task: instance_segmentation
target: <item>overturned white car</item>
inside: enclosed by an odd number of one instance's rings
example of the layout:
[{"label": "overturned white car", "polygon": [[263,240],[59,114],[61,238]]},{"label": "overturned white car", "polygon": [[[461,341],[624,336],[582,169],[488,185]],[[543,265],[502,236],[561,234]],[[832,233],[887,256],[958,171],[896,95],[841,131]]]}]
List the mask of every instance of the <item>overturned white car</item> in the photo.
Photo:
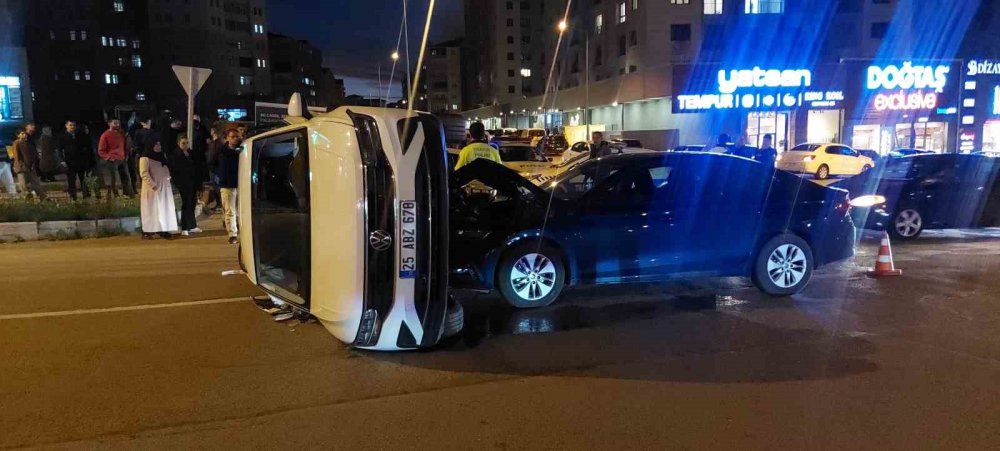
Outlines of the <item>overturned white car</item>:
[{"label": "overturned white car", "polygon": [[440,122],[429,114],[393,109],[345,107],[310,118],[303,117],[301,104],[293,100],[287,126],[252,137],[245,142],[240,164],[240,261],[250,280],[274,298],[315,316],[324,327],[342,341],[357,347],[382,350],[400,350],[431,346],[462,328],[462,308],[448,297],[448,223],[447,156]]}]

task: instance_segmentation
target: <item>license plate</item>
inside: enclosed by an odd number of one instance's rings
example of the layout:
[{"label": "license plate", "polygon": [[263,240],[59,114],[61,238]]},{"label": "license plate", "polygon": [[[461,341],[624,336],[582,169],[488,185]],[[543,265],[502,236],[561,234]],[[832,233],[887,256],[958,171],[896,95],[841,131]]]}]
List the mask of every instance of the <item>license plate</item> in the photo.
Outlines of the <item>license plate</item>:
[{"label": "license plate", "polygon": [[417,244],[417,203],[414,201],[401,201],[399,210],[401,216],[399,236],[399,244],[400,248],[399,259],[399,279],[415,279],[417,276],[416,266]]}]

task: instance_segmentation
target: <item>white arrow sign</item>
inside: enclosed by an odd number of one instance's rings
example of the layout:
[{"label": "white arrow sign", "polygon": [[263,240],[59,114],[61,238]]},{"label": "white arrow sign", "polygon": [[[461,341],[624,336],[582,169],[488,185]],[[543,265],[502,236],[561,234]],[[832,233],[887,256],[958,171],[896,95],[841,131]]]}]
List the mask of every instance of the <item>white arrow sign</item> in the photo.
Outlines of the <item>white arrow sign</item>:
[{"label": "white arrow sign", "polygon": [[[188,95],[187,121],[188,125],[188,139],[194,146],[193,137],[194,98],[206,82],[209,77],[212,73],[212,69],[173,65],[173,70]],[[167,145],[173,146],[177,143],[168,143]]]}]

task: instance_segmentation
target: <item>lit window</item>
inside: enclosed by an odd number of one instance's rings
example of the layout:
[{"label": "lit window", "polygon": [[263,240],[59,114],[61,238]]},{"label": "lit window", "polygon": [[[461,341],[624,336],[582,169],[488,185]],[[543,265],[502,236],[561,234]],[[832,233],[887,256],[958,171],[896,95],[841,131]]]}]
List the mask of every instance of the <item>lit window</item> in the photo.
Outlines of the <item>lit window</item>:
[{"label": "lit window", "polygon": [[101,45],[103,46],[107,46],[108,44],[108,38],[104,36],[102,36],[101,39]]},{"label": "lit window", "polygon": [[71,30],[69,36],[70,34],[70,39],[71,41],[75,41],[77,38],[77,34],[75,30]]},{"label": "lit window", "polygon": [[520,71],[521,76],[526,78],[530,78],[531,76],[531,69],[527,68],[522,68]]},{"label": "lit window", "polygon": [[721,15],[723,12],[723,0],[705,0],[704,7],[704,15]]},{"label": "lit window", "polygon": [[84,74],[84,78],[86,81],[90,81],[91,79],[91,72],[89,71],[85,71]]},{"label": "lit window", "polygon": [[146,99],[146,97],[145,93],[141,92],[137,92],[135,97],[137,101],[145,101]]},{"label": "lit window", "polygon": [[74,80],[79,81],[81,78],[80,71],[74,71]]},{"label": "lit window", "polygon": [[639,0],[632,0],[632,10],[634,11],[639,9]]},{"label": "lit window", "polygon": [[117,46],[122,47],[127,47],[128,44],[126,39],[124,38],[118,38],[117,41]]},{"label": "lit window", "polygon": [[132,41],[132,48],[135,49],[139,49],[141,44],[140,40],[136,39]]},{"label": "lit window", "polygon": [[87,32],[86,30],[82,30],[81,32],[80,30],[80,40],[87,40]]},{"label": "lit window", "polygon": [[120,84],[119,83],[119,79],[118,75],[114,74],[106,73],[105,76],[105,83],[109,85],[115,84],[114,85]]},{"label": "lit window", "polygon": [[620,1],[618,7],[618,9],[619,23],[623,23],[625,22],[627,17],[626,14],[626,2],[624,1]]},{"label": "lit window", "polygon": [[260,68],[266,68],[267,66],[267,61],[263,59],[257,59],[257,67]]},{"label": "lit window", "polygon": [[124,12],[124,0],[114,0],[113,3],[113,10],[116,12]]},{"label": "lit window", "polygon": [[56,37],[55,31],[51,31],[50,29],[50,39],[55,41]]},{"label": "lit window", "polygon": [[254,31],[259,34],[263,34],[264,32],[264,26],[259,24],[255,24],[254,27]]},{"label": "lit window", "polygon": [[598,14],[595,18],[595,29],[597,34],[601,33],[603,29],[603,16],[602,14]]},{"label": "lit window", "polygon": [[246,75],[240,75],[239,80],[241,86],[247,86],[251,85],[253,81],[253,77]]},{"label": "lit window", "polygon": [[315,90],[310,90],[310,94],[313,98],[314,97],[317,95]]},{"label": "lit window", "polygon": [[142,66],[142,59],[140,55],[133,55],[131,59],[132,65],[133,67],[137,68],[141,68]]},{"label": "lit window", "polygon": [[784,0],[745,0],[745,14],[780,14],[784,12]]}]

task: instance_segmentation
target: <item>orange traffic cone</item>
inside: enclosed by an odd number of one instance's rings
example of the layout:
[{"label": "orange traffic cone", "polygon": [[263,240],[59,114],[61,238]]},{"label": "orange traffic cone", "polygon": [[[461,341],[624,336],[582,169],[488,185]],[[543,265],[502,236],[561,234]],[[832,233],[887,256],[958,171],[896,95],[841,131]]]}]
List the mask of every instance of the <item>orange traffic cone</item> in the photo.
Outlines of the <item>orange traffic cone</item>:
[{"label": "orange traffic cone", "polygon": [[867,274],[872,277],[877,277],[898,276],[902,274],[902,270],[894,268],[889,236],[887,231],[882,239],[874,268],[869,270]]}]

